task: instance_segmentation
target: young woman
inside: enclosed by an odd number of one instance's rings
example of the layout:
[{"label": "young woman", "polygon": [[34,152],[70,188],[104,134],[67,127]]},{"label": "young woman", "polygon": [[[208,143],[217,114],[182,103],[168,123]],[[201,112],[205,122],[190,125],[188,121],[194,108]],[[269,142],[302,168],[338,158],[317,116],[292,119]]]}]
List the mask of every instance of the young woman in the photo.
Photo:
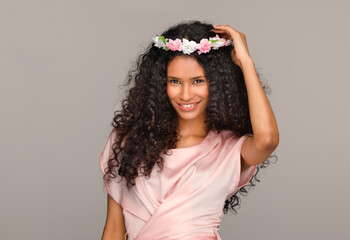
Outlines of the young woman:
[{"label": "young woman", "polygon": [[265,93],[266,87],[261,84],[252,59],[249,54],[246,38],[244,34],[227,25],[213,25],[197,21],[178,23],[160,35],[156,35],[146,52],[139,57],[135,70],[130,70],[127,83],[130,87],[126,98],[122,103],[122,110],[116,112],[112,123],[113,127],[100,159],[107,193],[107,217],[102,239],[162,240],[167,239],[221,239],[217,231],[224,213],[238,205],[240,200],[237,194],[247,193],[246,185],[254,186],[254,179],[260,167],[267,167],[270,155],[276,148],[279,141],[279,133],[275,117]]}]

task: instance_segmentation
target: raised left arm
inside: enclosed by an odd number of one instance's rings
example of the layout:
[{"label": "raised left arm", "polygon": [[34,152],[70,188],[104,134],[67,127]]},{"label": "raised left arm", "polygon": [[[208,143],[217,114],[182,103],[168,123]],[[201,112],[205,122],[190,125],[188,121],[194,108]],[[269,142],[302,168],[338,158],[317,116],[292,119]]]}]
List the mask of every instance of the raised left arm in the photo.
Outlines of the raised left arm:
[{"label": "raised left arm", "polygon": [[242,163],[242,170],[250,165],[256,165],[265,161],[276,148],[279,142],[279,133],[276,121],[272,109],[261,84],[255,69],[255,65],[252,59],[248,58],[242,62],[242,67],[241,67],[244,77],[247,90],[251,123],[253,131],[253,136],[246,139],[243,144],[241,149]]},{"label": "raised left arm", "polygon": [[246,139],[242,145],[241,152],[241,167],[243,171],[251,165],[257,165],[263,162],[267,159],[277,146],[279,142],[279,133],[276,120],[266,95],[262,87],[255,69],[255,65],[250,56],[245,34],[238,31],[227,25],[213,25],[213,31],[223,37],[231,39],[234,47],[231,54],[233,62],[240,67],[243,73],[248,95],[249,109],[253,132],[253,136]]}]

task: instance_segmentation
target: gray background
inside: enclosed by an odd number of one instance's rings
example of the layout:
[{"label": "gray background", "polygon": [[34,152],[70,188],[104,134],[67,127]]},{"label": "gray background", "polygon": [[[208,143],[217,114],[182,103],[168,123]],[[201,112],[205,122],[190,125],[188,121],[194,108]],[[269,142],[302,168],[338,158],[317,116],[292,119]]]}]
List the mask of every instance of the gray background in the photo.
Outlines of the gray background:
[{"label": "gray background", "polygon": [[0,0],[0,101],[1,117],[0,140],[1,151],[0,182],[1,189],[0,220],[0,239],[100,239],[106,215],[106,192],[103,187],[99,158],[111,129],[110,122],[123,96],[119,86],[124,80],[129,67],[136,57],[151,41],[152,37],[181,20],[205,20],[218,25],[229,25],[246,34],[250,53],[263,79],[268,82],[272,90],[269,98],[279,126],[280,142],[275,152],[280,161],[259,172],[260,181],[244,198],[237,215],[225,215],[219,233],[223,239],[262,239],[266,240],[325,239],[348,239],[349,235],[349,148],[349,57],[350,29],[349,4],[345,1],[172,1],[93,1],[89,0],[23,1],[6,1]]}]

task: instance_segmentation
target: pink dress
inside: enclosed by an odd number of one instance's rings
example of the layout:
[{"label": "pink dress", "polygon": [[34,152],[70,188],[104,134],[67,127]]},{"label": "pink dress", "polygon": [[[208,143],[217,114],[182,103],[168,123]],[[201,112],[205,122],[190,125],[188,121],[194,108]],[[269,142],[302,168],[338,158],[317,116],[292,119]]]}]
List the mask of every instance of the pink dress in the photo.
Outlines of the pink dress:
[{"label": "pink dress", "polygon": [[[156,163],[149,178],[142,176],[135,179],[136,185],[128,191],[125,184],[125,179],[118,183],[120,176],[113,180],[109,185],[105,184],[108,194],[118,203],[122,206],[126,229],[125,239],[132,240],[163,240],[178,239],[185,240],[194,239],[198,240],[211,239],[221,239],[217,231],[223,216],[222,210],[226,199],[228,199],[243,186],[247,184],[258,166],[250,166],[241,175],[240,154],[242,144],[247,137],[253,135],[247,134],[239,138],[227,137],[230,132],[223,129],[218,135],[211,130],[202,142],[191,147],[172,149],[172,156],[164,155],[164,167],[161,173],[156,172],[159,168]],[[113,129],[101,155],[100,160],[102,172],[107,166],[107,162],[112,153],[111,148],[116,135],[115,129]]]}]

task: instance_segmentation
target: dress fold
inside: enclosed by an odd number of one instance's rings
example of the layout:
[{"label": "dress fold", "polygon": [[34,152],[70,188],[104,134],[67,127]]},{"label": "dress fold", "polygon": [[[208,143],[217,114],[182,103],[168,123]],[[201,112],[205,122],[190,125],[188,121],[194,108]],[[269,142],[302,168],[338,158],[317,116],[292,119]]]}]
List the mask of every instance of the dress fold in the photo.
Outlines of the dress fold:
[{"label": "dress fold", "polygon": [[[220,133],[210,131],[201,143],[187,148],[170,149],[171,155],[162,155],[164,162],[162,171],[155,164],[150,177],[140,176],[135,179],[135,184],[129,192],[123,183],[112,182],[106,187],[111,195],[123,208],[127,231],[124,239],[133,240],[162,240],[179,239],[183,240],[192,239],[214,239],[221,240],[218,230],[223,216],[222,210],[225,200],[232,196],[241,187],[247,184],[255,171],[257,166],[252,166],[241,173],[240,158],[241,147],[244,141],[250,134],[239,137],[229,136],[231,132],[223,129]],[[104,151],[101,155],[101,168],[106,167],[109,155],[110,147],[106,146]],[[107,144],[112,143],[116,133],[112,131]]]}]

